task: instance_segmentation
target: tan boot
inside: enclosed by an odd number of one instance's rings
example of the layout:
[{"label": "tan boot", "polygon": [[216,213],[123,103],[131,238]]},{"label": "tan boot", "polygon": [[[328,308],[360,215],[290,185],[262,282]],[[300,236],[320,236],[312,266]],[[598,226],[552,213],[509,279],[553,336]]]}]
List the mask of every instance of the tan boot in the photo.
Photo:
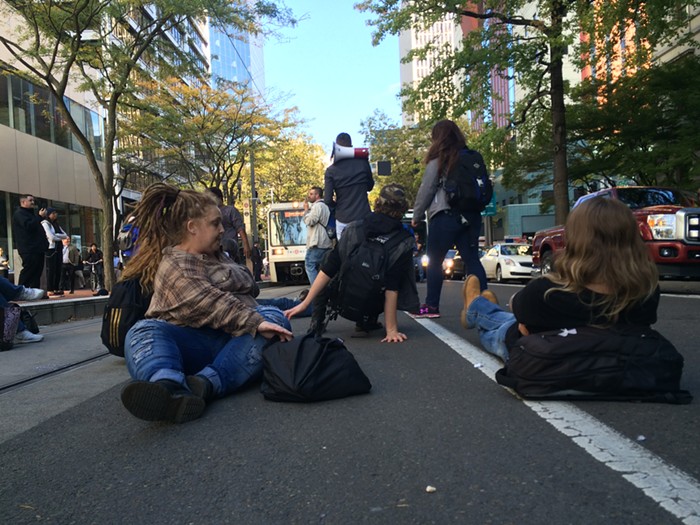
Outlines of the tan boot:
[{"label": "tan boot", "polygon": [[491,302],[497,305],[499,304],[498,300],[496,296],[492,291],[488,290],[483,290],[485,291],[481,292],[481,296],[485,298]]},{"label": "tan boot", "polygon": [[479,296],[481,291],[479,279],[474,275],[468,275],[463,286],[463,308],[460,314],[460,322],[464,328],[469,328],[467,321],[467,311],[469,306],[473,301],[473,300]]}]

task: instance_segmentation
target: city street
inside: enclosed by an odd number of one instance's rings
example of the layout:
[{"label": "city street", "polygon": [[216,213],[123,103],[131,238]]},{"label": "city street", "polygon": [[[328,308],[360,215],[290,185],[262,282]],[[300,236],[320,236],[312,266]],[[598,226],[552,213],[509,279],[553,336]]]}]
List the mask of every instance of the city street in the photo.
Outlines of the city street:
[{"label": "city street", "polygon": [[[664,282],[657,329],[669,338],[686,358],[683,386],[697,397],[692,404],[683,406],[614,402],[524,402],[492,380],[499,363],[478,349],[478,334],[460,326],[461,281],[445,281],[439,319],[414,320],[402,312],[398,324],[410,339],[402,344],[381,344],[381,332],[368,339],[353,338],[353,324],[343,320],[330,323],[328,335],[342,337],[373,384],[371,394],[316,404],[287,404],[265,401],[256,387],[212,404],[201,419],[180,426],[135,420],[122,406],[118,395],[128,376],[121,359],[106,354],[99,341],[100,318],[42,327],[46,341],[0,353],[0,458],[3,475],[0,484],[0,515],[3,523],[298,524],[414,523],[507,524],[700,524],[700,344],[697,327],[700,322],[700,282]],[[491,285],[503,305],[521,285]],[[295,296],[302,287],[264,289],[262,297]],[[295,333],[304,333],[309,319],[293,320]]]}]

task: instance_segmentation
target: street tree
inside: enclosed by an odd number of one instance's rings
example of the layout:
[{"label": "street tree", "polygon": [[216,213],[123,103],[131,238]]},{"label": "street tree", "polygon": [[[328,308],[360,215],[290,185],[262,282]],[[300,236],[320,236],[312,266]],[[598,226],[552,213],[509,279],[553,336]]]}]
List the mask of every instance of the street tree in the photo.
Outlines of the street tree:
[{"label": "street tree", "polygon": [[[189,50],[189,34],[192,24],[209,17],[211,23],[254,34],[260,32],[263,22],[278,23],[293,23],[290,13],[273,2],[263,0],[252,3],[245,0],[181,0],[177,2],[166,0],[79,0],[72,2],[9,0],[3,3],[6,17],[21,17],[13,34],[0,34],[0,42],[13,58],[12,66],[48,89],[73,136],[81,145],[94,180],[102,207],[102,223],[101,240],[103,249],[110,251],[118,224],[115,220],[118,197],[124,182],[117,167],[115,153],[117,122],[123,95],[138,91],[136,82],[162,75],[189,78],[201,75],[201,65],[195,54]],[[70,85],[90,94],[95,99],[95,109],[102,110],[104,125],[103,163],[98,160],[97,148],[71,114],[66,104],[66,95]],[[109,289],[114,281],[113,268],[106,265],[106,284]]]},{"label": "street tree", "polygon": [[700,58],[693,54],[688,54],[675,61],[642,69],[632,75],[622,77],[612,82],[603,82],[592,79],[582,83],[572,93],[573,103],[570,108],[571,147],[570,151],[572,180],[580,180],[583,184],[600,179],[621,180],[642,185],[661,185],[696,191],[700,186],[700,129],[697,124],[700,120]]},{"label": "street tree", "polygon": [[120,125],[120,134],[124,136],[119,152],[124,162],[135,169],[152,170],[152,159],[158,159],[157,170],[177,179],[180,184],[195,188],[218,187],[229,200],[239,186],[242,175],[249,163],[253,152],[262,151],[267,143],[276,141],[288,130],[301,124],[294,109],[273,110],[275,104],[264,100],[244,84],[222,81],[214,88],[207,83],[198,82],[184,83],[179,78],[170,78],[167,82],[151,83],[141,89],[141,95],[130,100],[133,111]]},{"label": "street tree", "polygon": [[[579,69],[622,63],[629,69],[648,63],[656,46],[674,40],[680,43],[691,36],[688,31],[679,31],[687,26],[687,9],[697,5],[697,0],[651,0],[641,3],[636,0],[617,0],[613,2],[591,2],[587,0],[489,0],[468,4],[461,0],[414,0],[407,2],[392,0],[362,0],[355,7],[377,15],[367,23],[375,27],[374,44],[380,42],[385,36],[412,29],[424,30],[446,20],[455,24],[468,20],[475,28],[465,34],[460,46],[441,45],[429,40],[423,46],[411,50],[404,60],[416,58],[429,59],[431,70],[417,85],[403,87],[401,94],[409,111],[420,112],[428,119],[455,118],[472,112],[478,115],[491,112],[491,101],[499,96],[493,89],[493,77],[515,82],[518,98],[511,120],[515,140],[522,145],[518,129],[526,121],[547,115],[550,129],[549,143],[545,145],[550,153],[556,221],[562,224],[569,210],[568,188],[566,111],[565,98],[569,87],[564,78],[564,62],[567,58]],[[530,128],[542,131],[542,125]]]}]

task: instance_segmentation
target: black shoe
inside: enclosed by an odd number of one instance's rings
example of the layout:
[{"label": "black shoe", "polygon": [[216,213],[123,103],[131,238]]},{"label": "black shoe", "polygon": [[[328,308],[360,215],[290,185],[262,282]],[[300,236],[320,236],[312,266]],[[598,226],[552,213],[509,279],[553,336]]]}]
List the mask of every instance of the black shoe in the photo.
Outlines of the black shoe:
[{"label": "black shoe", "polygon": [[199,375],[194,375],[192,376],[187,376],[186,379],[187,386],[194,395],[203,399],[208,404],[214,397],[214,390],[213,385],[209,379]]},{"label": "black shoe", "polygon": [[199,418],[203,413],[206,405],[204,399],[195,395],[186,389],[180,384],[174,381],[165,379],[156,382],[134,381],[125,386],[121,393],[121,399],[123,404],[131,414],[140,419],[151,421],[167,421],[177,423],[183,423]]}]

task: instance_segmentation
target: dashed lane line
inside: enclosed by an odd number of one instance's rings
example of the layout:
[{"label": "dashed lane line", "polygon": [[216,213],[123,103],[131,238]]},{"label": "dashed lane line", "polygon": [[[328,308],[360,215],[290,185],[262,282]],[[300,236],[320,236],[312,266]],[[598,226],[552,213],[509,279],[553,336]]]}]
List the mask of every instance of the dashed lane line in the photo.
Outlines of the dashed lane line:
[{"label": "dashed lane line", "polygon": [[[523,400],[524,404],[594,458],[614,471],[621,473],[622,477],[687,525],[700,525],[700,483],[692,477],[606,425],[570,403],[564,402],[536,402]],[[495,382],[495,373],[502,366],[501,362],[435,322],[427,319],[414,320],[429,331]]]}]

